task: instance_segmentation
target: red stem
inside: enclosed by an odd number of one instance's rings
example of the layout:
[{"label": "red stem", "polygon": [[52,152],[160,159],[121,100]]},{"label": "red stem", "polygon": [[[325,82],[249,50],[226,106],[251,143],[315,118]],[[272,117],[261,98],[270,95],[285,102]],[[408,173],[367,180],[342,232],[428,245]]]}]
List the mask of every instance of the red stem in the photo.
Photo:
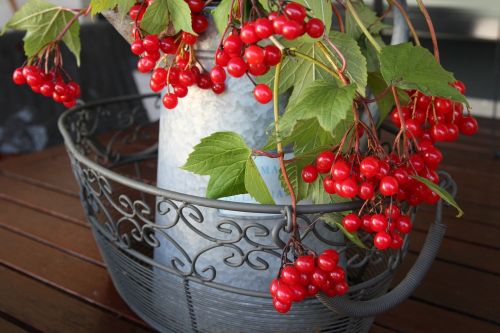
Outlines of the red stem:
[{"label": "red stem", "polygon": [[420,9],[425,18],[431,37],[433,45],[434,55],[437,62],[441,62],[440,61],[439,49],[436,35],[433,23],[431,18],[422,0],[417,0]]},{"label": "red stem", "polygon": [[339,26],[340,32],[345,32],[345,29],[342,17],[338,9],[334,3],[332,3],[332,9],[337,19]]}]

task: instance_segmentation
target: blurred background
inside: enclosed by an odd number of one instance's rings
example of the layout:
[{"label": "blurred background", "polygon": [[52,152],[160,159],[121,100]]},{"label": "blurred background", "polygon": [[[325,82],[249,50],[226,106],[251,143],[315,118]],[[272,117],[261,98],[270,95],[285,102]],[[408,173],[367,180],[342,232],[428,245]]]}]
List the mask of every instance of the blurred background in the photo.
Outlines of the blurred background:
[{"label": "blurred background", "polygon": [[[500,4],[498,0],[459,1],[453,0],[426,0],[440,39],[440,51],[444,67],[455,73],[456,77],[466,83],[473,114],[487,118],[497,118],[499,88],[500,40]],[[41,96],[31,92],[28,86],[17,87],[10,80],[11,72],[24,62],[22,43],[23,32],[9,32],[0,39],[0,78],[1,103],[0,122],[0,156],[17,154],[40,150],[62,142],[56,127],[56,121],[64,108]],[[74,78],[82,87],[82,99],[85,101],[140,92],[140,88],[148,85],[140,82],[145,79],[135,71],[136,61],[127,44],[103,18],[90,19],[86,18],[82,22],[81,34],[82,40],[82,66],[78,70],[72,56],[66,53],[65,66]],[[418,9],[414,0],[409,0],[410,16],[420,35],[424,37],[425,45],[430,47],[426,24]],[[15,9],[23,5],[26,0],[0,0],[0,23],[1,27],[9,19]],[[51,0],[62,5],[83,8],[89,1]],[[366,1],[379,11],[383,10],[383,1]],[[492,152],[497,151],[496,143],[492,141]],[[492,132],[497,129],[493,125]]]}]

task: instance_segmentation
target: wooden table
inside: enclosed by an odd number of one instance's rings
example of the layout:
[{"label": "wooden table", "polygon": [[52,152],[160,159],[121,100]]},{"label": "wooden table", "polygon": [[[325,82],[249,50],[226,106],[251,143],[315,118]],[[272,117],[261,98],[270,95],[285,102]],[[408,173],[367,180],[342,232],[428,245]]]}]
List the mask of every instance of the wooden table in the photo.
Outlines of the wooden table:
[{"label": "wooden table", "polygon": [[[33,331],[56,332],[142,332],[153,331],[133,313],[120,298],[112,284],[87,224],[79,201],[77,188],[63,147],[59,146],[36,154],[11,158],[0,162],[0,333]],[[486,124],[477,136],[446,145],[444,150],[445,160],[444,168],[456,179],[460,188],[458,199],[466,215],[460,220],[454,219],[454,210],[446,209],[445,222],[449,227],[438,257],[426,279],[410,299],[397,308],[377,318],[371,332],[482,332],[500,332],[500,161],[492,159],[491,151],[487,146],[491,137]],[[416,257],[425,237],[427,226],[433,215],[432,208],[424,207],[418,217],[422,220],[413,233],[409,256],[400,271],[402,276]]]}]

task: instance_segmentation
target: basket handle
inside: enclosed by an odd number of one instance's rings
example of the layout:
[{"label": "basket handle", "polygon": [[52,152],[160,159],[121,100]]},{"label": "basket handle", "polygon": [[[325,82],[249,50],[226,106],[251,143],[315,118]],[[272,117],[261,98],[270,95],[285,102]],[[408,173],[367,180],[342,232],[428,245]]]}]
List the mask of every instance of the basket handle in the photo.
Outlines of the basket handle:
[{"label": "basket handle", "polygon": [[[416,261],[403,280],[393,289],[389,292],[377,298],[365,301],[351,300],[346,297],[339,297],[329,298],[323,294],[318,294],[317,298],[326,306],[333,311],[339,313],[352,317],[369,317],[378,315],[389,310],[405,301],[415,290],[420,284],[430,268],[438,252],[446,230],[446,225],[442,224],[442,214],[443,202],[441,199],[437,205],[435,220],[430,227],[421,251]],[[443,179],[442,184],[449,189],[453,196],[456,194],[456,184],[449,175],[442,173]]]}]

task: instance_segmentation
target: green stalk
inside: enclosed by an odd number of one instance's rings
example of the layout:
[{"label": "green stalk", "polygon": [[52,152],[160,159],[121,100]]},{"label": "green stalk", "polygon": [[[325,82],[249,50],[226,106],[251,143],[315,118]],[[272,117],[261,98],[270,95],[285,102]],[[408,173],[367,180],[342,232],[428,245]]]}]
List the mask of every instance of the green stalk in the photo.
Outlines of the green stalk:
[{"label": "green stalk", "polygon": [[291,56],[296,56],[294,57],[300,58],[313,63],[315,64],[333,76],[340,80],[339,74],[321,62],[314,58],[302,53],[292,49],[289,49],[288,52]]},{"label": "green stalk", "polygon": [[375,40],[371,34],[364,25],[355,9],[354,8],[350,0],[347,0],[345,3],[347,8],[351,13],[358,26],[359,26],[363,33],[369,41],[374,47],[378,53],[380,53],[382,49],[378,42]]}]

